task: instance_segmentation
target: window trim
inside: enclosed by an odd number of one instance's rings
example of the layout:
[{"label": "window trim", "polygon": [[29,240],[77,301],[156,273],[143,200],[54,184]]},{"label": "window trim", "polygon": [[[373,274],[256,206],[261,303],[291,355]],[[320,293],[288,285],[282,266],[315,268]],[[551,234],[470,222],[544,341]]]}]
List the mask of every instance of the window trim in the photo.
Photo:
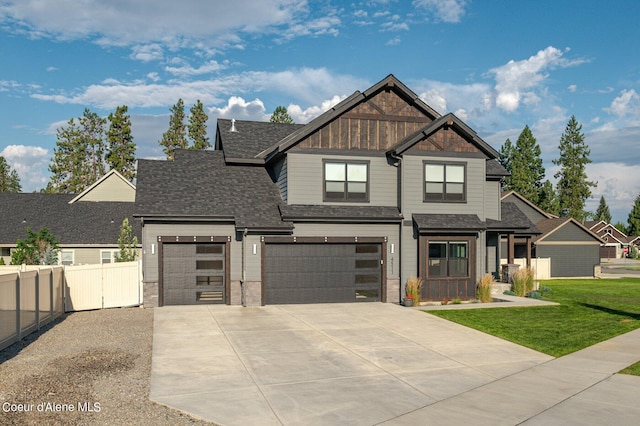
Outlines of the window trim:
[{"label": "window trim", "polygon": [[[467,162],[439,161],[432,161],[424,160],[422,165],[423,177],[423,202],[428,203],[467,203],[467,185],[468,181],[467,170]],[[444,181],[442,182],[443,186],[442,199],[439,200],[427,199],[427,195],[426,188],[427,184],[426,167],[428,165],[440,165],[444,166]],[[463,166],[463,185],[462,200],[452,200],[446,198],[446,186],[447,182],[446,175],[446,170],[448,165]]]},{"label": "window trim", "polygon": [[[323,159],[322,164],[322,190],[323,202],[332,203],[370,203],[370,160],[354,160],[332,159]],[[332,164],[343,164],[345,168],[345,179],[344,181],[345,185],[344,194],[342,199],[333,199],[327,197],[326,185],[327,181],[326,176],[326,164]],[[365,184],[366,186],[365,199],[359,200],[348,199],[348,185],[347,168],[349,164],[358,165],[366,165],[366,180]]]},{"label": "window trim", "polygon": [[[59,252],[59,258],[58,256],[59,261],[59,265],[68,266],[74,265],[75,263],[75,250],[71,249],[61,249]],[[71,253],[71,263],[68,265],[64,264],[63,261],[62,256],[63,252]]]},{"label": "window trim", "polygon": [[[115,258],[118,250],[100,250],[100,264],[112,264],[116,262]],[[110,262],[108,263],[103,262],[104,259],[103,256],[104,253],[110,253]]]},{"label": "window trim", "polygon": [[[471,241],[467,239],[458,239],[454,237],[448,239],[430,239],[426,241],[426,251],[425,264],[427,275],[427,279],[467,279],[471,277]],[[431,258],[429,255],[429,245],[432,244],[444,244],[446,257],[444,258],[446,263],[446,275],[432,276],[429,272],[429,262]],[[466,275],[450,275],[450,260],[453,258],[450,254],[450,248],[451,244],[464,244],[466,247],[466,257],[462,259],[466,259]],[[437,259],[443,259],[442,257]]]}]

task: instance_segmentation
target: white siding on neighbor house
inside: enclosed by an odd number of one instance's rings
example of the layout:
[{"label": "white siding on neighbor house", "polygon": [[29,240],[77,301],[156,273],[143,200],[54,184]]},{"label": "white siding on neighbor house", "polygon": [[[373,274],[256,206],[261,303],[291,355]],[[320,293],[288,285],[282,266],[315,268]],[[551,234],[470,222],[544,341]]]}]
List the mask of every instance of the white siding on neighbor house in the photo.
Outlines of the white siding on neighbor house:
[{"label": "white siding on neighbor house", "polygon": [[[158,278],[158,247],[157,236],[206,236],[231,237],[230,259],[231,265],[231,280],[241,280],[241,241],[235,241],[235,226],[231,224],[161,224],[146,222],[142,229],[144,246],[143,255],[143,280],[146,282],[157,282]],[[152,250],[152,243],[154,247]]]},{"label": "white siding on neighbor house", "polygon": [[[294,153],[289,152],[287,162],[287,180],[288,184],[287,195],[287,204],[294,204],[319,205],[324,204],[386,206],[397,206],[397,169],[393,166],[389,165],[385,156],[376,156],[372,157],[362,156]],[[369,202],[365,203],[323,202],[323,160],[369,161]]]},{"label": "white siding on neighbor house", "polygon": [[84,201],[101,201],[124,202],[135,202],[135,189],[129,184],[116,175],[113,174],[101,182],[81,197],[77,202]]},{"label": "white siding on neighbor house", "polygon": [[[411,155],[405,155],[402,161],[403,179],[403,199],[402,206],[405,219],[410,219],[412,213],[453,214],[477,214],[480,220],[485,220],[485,206],[486,160],[482,158],[452,157],[435,157]],[[466,202],[424,202],[423,192],[424,188],[424,170],[423,161],[466,163]]]},{"label": "white siding on neighbor house", "polygon": [[[387,278],[399,278],[400,270],[400,249],[399,228],[399,224],[338,224],[332,223],[328,224],[314,223],[296,223],[293,235],[297,237],[387,237]],[[391,244],[393,244],[394,254],[391,253]]]}]

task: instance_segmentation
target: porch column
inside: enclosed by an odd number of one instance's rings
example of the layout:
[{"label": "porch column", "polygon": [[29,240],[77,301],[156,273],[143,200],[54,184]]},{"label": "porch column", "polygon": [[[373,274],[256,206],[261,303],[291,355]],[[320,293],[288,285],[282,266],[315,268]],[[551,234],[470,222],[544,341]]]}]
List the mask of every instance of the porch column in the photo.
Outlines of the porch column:
[{"label": "porch column", "polygon": [[507,263],[510,264],[514,264],[515,239],[514,234],[508,234],[507,255]]},{"label": "porch column", "polygon": [[531,237],[527,236],[526,239],[526,263],[527,267],[531,267],[532,247],[531,241]]}]

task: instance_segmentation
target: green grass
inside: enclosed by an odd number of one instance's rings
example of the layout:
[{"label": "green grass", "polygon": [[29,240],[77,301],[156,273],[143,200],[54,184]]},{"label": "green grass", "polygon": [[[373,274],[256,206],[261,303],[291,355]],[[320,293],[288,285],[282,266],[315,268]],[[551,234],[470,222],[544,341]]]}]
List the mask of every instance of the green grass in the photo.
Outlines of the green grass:
[{"label": "green grass", "polygon": [[624,278],[622,279],[576,280],[555,280],[545,281],[540,284],[550,288],[552,292],[544,293],[543,299],[560,303],[560,306],[547,306],[520,308],[505,308],[438,311],[429,311],[429,313],[479,330],[556,357],[562,356],[630,331],[640,328],[640,279]]},{"label": "green grass", "polygon": [[620,373],[625,374],[640,376],[640,362],[639,362],[632,365],[621,371],[620,372]]}]

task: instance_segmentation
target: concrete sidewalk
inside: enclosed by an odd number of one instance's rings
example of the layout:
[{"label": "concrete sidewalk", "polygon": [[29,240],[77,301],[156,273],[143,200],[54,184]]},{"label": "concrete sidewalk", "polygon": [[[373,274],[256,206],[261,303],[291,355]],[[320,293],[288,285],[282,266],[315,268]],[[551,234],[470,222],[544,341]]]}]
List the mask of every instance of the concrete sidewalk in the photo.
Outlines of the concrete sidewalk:
[{"label": "concrete sidewalk", "polygon": [[640,386],[640,378],[612,374],[640,359],[640,330],[619,337],[565,357],[557,359],[421,312],[391,304],[364,303],[356,304],[288,305],[247,308],[228,306],[192,306],[164,307],[155,310],[151,397],[154,401],[224,425],[363,424],[516,424],[522,422],[576,424],[612,422],[619,425],[640,417],[636,402]]}]

